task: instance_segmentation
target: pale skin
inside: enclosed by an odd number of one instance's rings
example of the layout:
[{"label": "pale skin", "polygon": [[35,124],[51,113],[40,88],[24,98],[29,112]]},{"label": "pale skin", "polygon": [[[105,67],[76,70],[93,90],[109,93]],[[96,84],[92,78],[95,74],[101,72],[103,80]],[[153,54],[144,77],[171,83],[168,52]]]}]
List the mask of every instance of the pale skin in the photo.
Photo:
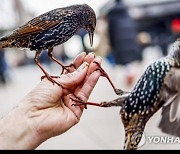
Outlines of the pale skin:
[{"label": "pale skin", "polygon": [[97,69],[98,66],[93,62],[95,61],[101,64],[101,58],[97,57],[92,53],[87,55],[84,53],[80,53],[73,62],[73,63],[77,70],[73,66],[69,68],[69,73],[65,72],[61,77],[56,79],[64,88],[55,84],[53,84],[45,78],[32,90],[21,100],[17,107],[16,107],[7,115],[3,117],[0,121],[0,149],[33,149],[37,148],[40,144],[52,137],[59,135],[65,132],[71,128],[80,121],[80,119],[84,110],[85,105],[77,106],[72,105],[77,103],[70,98],[77,97],[86,102],[87,101],[101,74]]}]

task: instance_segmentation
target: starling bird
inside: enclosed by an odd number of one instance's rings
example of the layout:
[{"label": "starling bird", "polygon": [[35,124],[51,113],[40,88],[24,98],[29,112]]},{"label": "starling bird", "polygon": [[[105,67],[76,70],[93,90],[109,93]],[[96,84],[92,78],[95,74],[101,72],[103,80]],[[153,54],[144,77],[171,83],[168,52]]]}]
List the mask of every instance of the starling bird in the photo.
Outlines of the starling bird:
[{"label": "starling bird", "polygon": [[87,30],[89,34],[91,47],[93,44],[93,36],[96,25],[96,16],[94,11],[91,7],[86,4],[81,5],[74,5],[62,8],[58,8],[43,14],[34,18],[22,26],[13,31],[13,33],[7,36],[0,38],[0,48],[28,48],[36,51],[35,58],[34,57],[35,62],[39,67],[50,81],[59,85],[53,78],[53,76],[50,76],[43,68],[39,62],[39,57],[41,53],[44,49],[48,49],[48,55],[50,59],[61,65],[63,70],[65,69],[68,70],[68,66],[65,66],[60,62],[52,56],[53,47],[54,47],[65,42],[73,36],[79,29],[83,28]]},{"label": "starling bird", "polygon": [[[64,66],[63,64],[53,57],[52,52],[54,47],[67,41],[80,29],[83,28],[89,33],[90,43],[91,47],[93,44],[93,38],[94,32],[96,25],[96,16],[94,11],[91,7],[86,4],[82,5],[73,5],[66,7],[62,8],[58,8],[43,14],[34,18],[28,22],[24,25],[13,31],[13,33],[7,36],[0,38],[0,48],[14,48],[12,47],[21,48],[28,48],[36,51],[35,58],[34,57],[35,62],[43,72],[47,78],[49,80],[53,83],[55,83],[61,86],[60,84],[56,82],[53,78],[57,76],[51,76],[44,70],[39,61],[39,57],[41,53],[44,49],[48,49],[48,54],[49,58],[59,64],[62,68],[62,74],[65,68],[68,72],[68,67],[74,65]],[[108,75],[102,67],[97,63],[98,67],[102,74],[102,76],[106,77],[117,94],[122,93],[122,90],[115,88],[115,87]]]},{"label": "starling bird", "polygon": [[[166,126],[170,127],[170,123],[166,124],[165,120],[171,119],[167,121],[175,122],[177,118],[179,120],[178,110],[178,106],[180,102],[180,39],[173,44],[173,47],[170,52],[167,56],[160,59],[149,65],[144,73],[140,78],[132,91],[128,93],[121,94],[121,96],[113,101],[97,103],[89,102],[84,103],[79,101],[81,106],[81,104],[91,105],[94,105],[102,107],[120,106],[122,107],[120,111],[121,118],[125,129],[125,138],[124,149],[129,149],[133,150],[137,149],[139,143],[142,137],[146,124],[151,117],[162,107],[166,107],[166,112],[169,105],[170,105],[169,111],[167,116],[167,112],[162,114],[166,116],[166,117],[163,121],[160,126],[164,131]],[[179,135],[179,130],[175,130],[175,133]],[[175,128],[178,128],[180,124],[179,125]]]}]

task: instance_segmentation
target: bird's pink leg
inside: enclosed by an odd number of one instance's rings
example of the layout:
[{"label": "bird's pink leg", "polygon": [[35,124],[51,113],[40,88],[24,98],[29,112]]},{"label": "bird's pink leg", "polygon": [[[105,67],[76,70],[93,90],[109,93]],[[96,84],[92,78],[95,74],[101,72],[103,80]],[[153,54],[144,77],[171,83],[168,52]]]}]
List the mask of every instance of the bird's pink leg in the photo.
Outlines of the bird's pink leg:
[{"label": "bird's pink leg", "polygon": [[60,78],[60,76],[52,76],[50,75],[44,70],[39,62],[36,62],[36,63],[43,72],[45,75],[41,77],[41,80],[45,78],[46,78],[54,84],[55,82],[59,87],[60,85],[63,89],[63,86],[52,78]]},{"label": "bird's pink leg", "polygon": [[92,102],[85,102],[81,100],[78,98],[71,97],[70,99],[76,102],[79,102],[75,104],[72,104],[72,106],[79,106],[84,105],[87,110],[87,105],[97,106],[102,107],[100,104]]},{"label": "bird's pink leg", "polygon": [[47,73],[41,65],[38,60],[39,56],[41,52],[41,50],[40,50],[38,51],[37,51],[34,59],[36,64],[37,64],[42,71],[45,75],[46,76],[42,76],[41,79],[41,80],[46,77],[46,78],[54,84],[55,82],[59,87],[60,85],[63,89],[63,86],[52,78],[60,78],[60,76],[52,76]]},{"label": "bird's pink leg", "polygon": [[48,54],[49,58],[61,66],[62,68],[61,74],[65,73],[64,72],[65,69],[68,73],[69,71],[69,69],[68,68],[72,66],[75,68],[75,65],[73,64],[71,64],[67,66],[63,65],[62,63],[52,56],[52,54],[53,48],[49,48],[48,50]]},{"label": "bird's pink leg", "polygon": [[116,88],[109,76],[106,72],[100,65],[99,63],[95,62],[93,63],[96,63],[98,66],[98,70],[101,72],[102,76],[107,78],[111,85],[114,91],[117,95],[122,95],[127,92],[122,91],[124,90],[118,89]]}]

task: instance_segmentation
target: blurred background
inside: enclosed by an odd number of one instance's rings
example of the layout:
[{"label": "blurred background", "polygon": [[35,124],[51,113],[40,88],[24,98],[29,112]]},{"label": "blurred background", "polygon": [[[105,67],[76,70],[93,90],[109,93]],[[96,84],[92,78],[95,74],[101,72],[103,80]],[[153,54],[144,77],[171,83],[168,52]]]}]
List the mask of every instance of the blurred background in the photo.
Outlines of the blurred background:
[{"label": "blurred background", "polygon": [[[135,84],[148,65],[157,59],[167,55],[172,44],[180,36],[180,0],[100,0],[93,2],[90,0],[60,0],[0,0],[0,36],[11,33],[14,29],[22,25],[34,17],[51,10],[59,7],[63,7],[74,4],[80,4],[85,3],[91,6],[95,10],[97,17],[97,24],[95,32],[93,47],[90,47],[88,35],[85,30],[81,30],[67,42],[54,48],[53,55],[58,59],[65,64],[69,64],[80,52],[84,51],[88,53],[93,52],[104,59],[102,65],[116,86],[127,91],[132,90]],[[85,111],[79,124],[75,126],[67,132],[59,136],[50,139],[40,145],[37,149],[122,149],[124,140],[124,130],[119,115],[120,108],[99,108],[90,106]],[[43,75],[40,69],[34,63],[34,59],[35,52],[27,49],[13,49],[0,49],[0,116],[2,117],[8,113],[26,94],[40,82],[40,77]],[[117,98],[107,80],[101,77],[89,99],[91,101],[98,102],[111,100]],[[150,119],[145,131],[146,135],[157,136],[168,135],[161,132],[157,126],[160,119],[161,109]],[[40,57],[40,61],[49,73],[53,75],[59,75],[61,68],[56,64],[49,60],[46,50]],[[178,144],[146,144],[139,149],[180,149]]]}]

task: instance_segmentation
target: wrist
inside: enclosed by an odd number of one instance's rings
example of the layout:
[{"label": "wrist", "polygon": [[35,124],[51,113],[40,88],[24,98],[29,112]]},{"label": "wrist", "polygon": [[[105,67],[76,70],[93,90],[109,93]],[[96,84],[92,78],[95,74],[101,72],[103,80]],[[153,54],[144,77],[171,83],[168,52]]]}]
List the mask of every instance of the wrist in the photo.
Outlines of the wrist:
[{"label": "wrist", "polygon": [[0,149],[35,149],[41,142],[41,140],[36,131],[37,130],[34,130],[32,125],[31,124],[31,118],[28,117],[26,113],[27,109],[24,109],[24,106],[19,106],[13,110],[6,116],[2,119],[0,121]]}]

